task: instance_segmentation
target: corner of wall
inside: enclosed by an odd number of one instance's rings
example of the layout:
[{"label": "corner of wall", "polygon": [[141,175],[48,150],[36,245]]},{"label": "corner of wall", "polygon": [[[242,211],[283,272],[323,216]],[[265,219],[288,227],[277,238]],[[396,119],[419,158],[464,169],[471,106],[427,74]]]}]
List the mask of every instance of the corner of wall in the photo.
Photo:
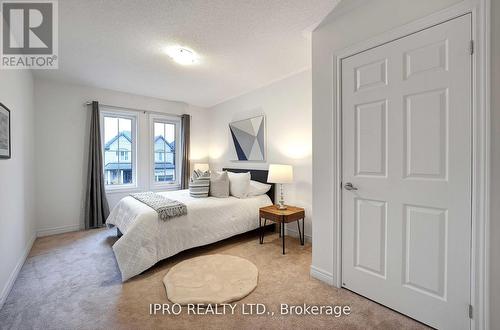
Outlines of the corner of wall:
[{"label": "corner of wall", "polygon": [[27,243],[25,247],[22,255],[18,262],[10,274],[7,282],[4,286],[0,294],[0,310],[1,310],[9,294],[12,289],[15,282],[27,258],[37,236],[34,232],[31,237]]},{"label": "corner of wall", "polygon": [[314,278],[326,283],[332,286],[334,286],[334,279],[333,274],[324,270],[314,266],[315,265],[311,265],[310,268],[310,275]]}]

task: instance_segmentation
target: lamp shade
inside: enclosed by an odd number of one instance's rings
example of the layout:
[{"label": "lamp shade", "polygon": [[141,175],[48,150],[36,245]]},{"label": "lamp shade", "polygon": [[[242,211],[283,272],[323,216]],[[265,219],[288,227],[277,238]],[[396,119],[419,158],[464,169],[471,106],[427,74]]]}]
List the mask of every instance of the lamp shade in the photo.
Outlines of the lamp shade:
[{"label": "lamp shade", "polygon": [[209,171],[209,164],[203,163],[195,163],[194,166],[194,170],[199,170],[204,172]]},{"label": "lamp shade", "polygon": [[268,180],[266,180],[270,183],[292,183],[293,181],[293,167],[290,165],[270,164],[269,169],[268,176]]}]

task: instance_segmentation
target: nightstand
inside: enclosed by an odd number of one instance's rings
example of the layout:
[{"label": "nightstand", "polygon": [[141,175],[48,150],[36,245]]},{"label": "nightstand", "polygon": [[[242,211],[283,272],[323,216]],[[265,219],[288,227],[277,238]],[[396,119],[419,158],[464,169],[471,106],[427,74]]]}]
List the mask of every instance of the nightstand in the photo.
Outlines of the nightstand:
[{"label": "nightstand", "polygon": [[[265,231],[264,229],[268,220],[279,223],[280,237],[282,238],[283,254],[285,254],[285,223],[288,223],[296,221],[298,229],[300,242],[303,246],[305,238],[304,232],[305,210],[302,208],[287,205],[287,209],[283,210],[280,210],[274,205],[259,208],[259,222],[260,236],[259,238],[260,244],[263,244]],[[302,230],[300,224],[300,220],[302,220]],[[264,222],[261,220],[264,219]]]}]

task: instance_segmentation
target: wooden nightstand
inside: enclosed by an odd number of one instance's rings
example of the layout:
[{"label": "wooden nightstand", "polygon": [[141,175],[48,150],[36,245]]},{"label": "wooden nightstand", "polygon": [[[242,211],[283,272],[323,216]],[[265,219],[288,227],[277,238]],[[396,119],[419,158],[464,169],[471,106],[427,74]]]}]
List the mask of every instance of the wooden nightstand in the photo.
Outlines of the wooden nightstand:
[{"label": "wooden nightstand", "polygon": [[[301,245],[304,245],[305,236],[304,233],[305,209],[287,205],[287,210],[281,210],[277,209],[275,205],[259,208],[259,223],[260,235],[259,239],[261,244],[263,244],[264,237],[265,231],[264,229],[266,225],[267,220],[279,223],[280,237],[282,237],[283,253],[285,255],[285,223],[289,223],[297,220],[297,224],[299,233],[299,237]],[[302,220],[302,230],[300,227],[300,220]],[[262,223],[262,219],[264,219],[264,223]]]}]

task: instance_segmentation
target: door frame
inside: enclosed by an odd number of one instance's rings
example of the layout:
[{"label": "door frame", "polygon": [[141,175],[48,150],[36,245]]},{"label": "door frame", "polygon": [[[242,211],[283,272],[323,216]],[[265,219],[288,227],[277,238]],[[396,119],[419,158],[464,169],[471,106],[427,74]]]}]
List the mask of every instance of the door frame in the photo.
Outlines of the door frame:
[{"label": "door frame", "polygon": [[336,127],[336,132],[333,136],[334,154],[337,158],[332,165],[335,191],[333,203],[335,211],[333,222],[334,249],[333,254],[334,276],[333,283],[338,288],[342,287],[342,166],[341,67],[343,59],[359,53],[415,33],[466,14],[471,14],[472,22],[472,38],[474,42],[474,52],[472,58],[472,184],[471,276],[470,293],[473,316],[469,327],[474,330],[489,329],[489,245],[490,209],[490,95],[490,19],[489,14],[491,6],[489,0],[465,0],[457,4],[428,16],[341,50],[333,54],[333,78],[335,82],[333,93],[336,97],[334,104],[333,127]]}]

